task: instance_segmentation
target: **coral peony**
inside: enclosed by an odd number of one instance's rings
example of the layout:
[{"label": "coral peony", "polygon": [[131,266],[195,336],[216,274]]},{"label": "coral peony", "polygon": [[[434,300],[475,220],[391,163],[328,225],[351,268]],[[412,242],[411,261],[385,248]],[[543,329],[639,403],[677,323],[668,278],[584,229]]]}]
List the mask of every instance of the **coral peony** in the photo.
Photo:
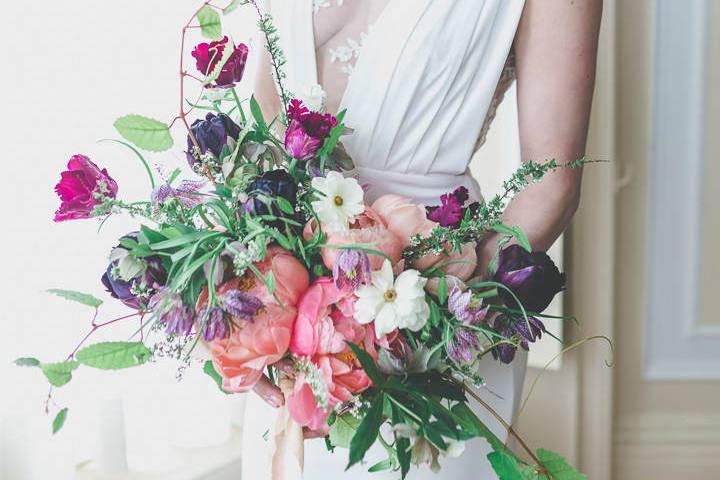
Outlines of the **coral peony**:
[{"label": "coral peony", "polygon": [[118,187],[116,182],[109,175],[106,169],[101,169],[86,156],[77,154],[71,157],[67,165],[68,170],[61,173],[61,180],[54,188],[61,201],[61,205],[55,214],[54,221],[57,222],[75,219],[91,218],[100,214],[98,210],[106,199],[113,199],[117,196]]}]

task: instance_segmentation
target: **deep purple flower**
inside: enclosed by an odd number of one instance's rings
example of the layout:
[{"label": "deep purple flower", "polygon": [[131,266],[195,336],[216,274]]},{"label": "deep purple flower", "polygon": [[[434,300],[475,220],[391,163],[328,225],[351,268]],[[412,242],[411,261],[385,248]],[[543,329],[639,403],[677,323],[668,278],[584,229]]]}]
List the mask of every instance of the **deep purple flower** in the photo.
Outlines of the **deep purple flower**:
[{"label": "deep purple flower", "polygon": [[87,157],[78,154],[71,157],[67,165],[68,170],[61,173],[61,180],[54,188],[61,201],[61,205],[55,213],[54,221],[58,222],[75,219],[90,218],[96,216],[96,207],[100,206],[105,199],[113,199],[117,196],[118,187],[116,182],[109,175],[106,169],[101,169]]},{"label": "deep purple flower", "polygon": [[453,338],[447,343],[447,352],[450,358],[458,364],[469,363],[473,361],[476,352],[481,349],[481,344],[477,333],[467,326],[478,325],[484,321],[489,310],[489,306],[483,307],[482,302],[474,298],[470,291],[463,292],[457,287],[453,289],[448,298],[448,307],[450,311],[462,324],[456,327],[454,333]]},{"label": "deep purple flower", "polygon": [[321,147],[333,128],[337,123],[336,118],[329,114],[322,114],[318,112],[312,112],[307,109],[299,99],[293,99],[288,107],[287,115],[288,117],[288,126],[285,137],[285,148],[288,154],[292,157],[299,160],[307,160],[313,157]]},{"label": "deep purple flower", "polygon": [[167,182],[157,187],[152,191],[151,200],[155,208],[169,200],[174,199],[178,200],[185,208],[192,208],[202,202],[197,194],[206,183],[202,181],[183,180],[178,187],[174,187]]},{"label": "deep purple flower", "polygon": [[254,214],[263,215],[272,214],[276,216],[287,216],[275,205],[274,200],[280,197],[284,198],[294,207],[297,201],[297,192],[298,188],[297,183],[285,170],[279,169],[265,172],[250,183],[246,191],[249,197],[249,199],[245,206],[246,210]]},{"label": "deep purple flower", "polygon": [[224,339],[228,337],[230,332],[228,321],[225,318],[225,312],[220,307],[213,307],[208,314],[206,307],[202,309],[197,313],[197,318],[200,323],[202,330],[203,339],[208,342],[218,339]]},{"label": "deep purple flower", "polygon": [[[499,333],[507,339],[511,339],[515,338],[519,343],[520,347],[527,351],[529,350],[529,343],[532,343],[541,338],[542,333],[546,331],[544,324],[539,319],[532,317],[525,318],[521,317],[514,318],[507,315],[500,315],[496,321],[501,327]],[[513,343],[502,343],[493,348],[492,353],[494,358],[498,359],[503,363],[509,364],[513,361],[517,348]]]},{"label": "deep purple flower", "polygon": [[[248,55],[248,47],[241,43],[234,47],[230,46],[233,50],[213,84],[207,86],[211,87],[230,88],[242,80],[243,75]],[[196,60],[196,67],[203,75],[208,76],[215,68],[222,58],[224,49],[228,47],[228,38],[226,35],[222,40],[197,44],[191,54]]]},{"label": "deep purple flower", "polygon": [[184,303],[179,295],[171,292],[168,289],[164,288],[152,297],[150,304],[150,309],[158,314],[158,321],[166,325],[165,331],[169,334],[182,335],[189,335],[192,331],[195,320],[195,314],[193,309]]},{"label": "deep purple flower", "polygon": [[337,289],[343,289],[348,285],[353,292],[362,284],[368,284],[371,280],[371,272],[369,259],[366,253],[358,250],[350,249],[343,249],[336,258],[333,268],[333,276]]},{"label": "deep purple flower", "polygon": [[[550,257],[545,252],[528,252],[519,245],[510,245],[501,251],[499,256],[498,269],[493,278],[494,281],[501,283],[510,289],[528,311],[539,313],[546,309],[556,294],[565,289],[566,277],[559,270]],[[504,289],[499,289],[499,296],[506,305],[511,308],[519,308],[513,296]]]},{"label": "deep purple flower", "polygon": [[230,290],[223,295],[221,302],[222,309],[233,317],[244,320],[252,321],[253,318],[263,306],[262,301],[256,297],[248,293],[238,290]]},{"label": "deep purple flower", "polygon": [[[231,150],[234,149],[240,132],[240,128],[230,117],[223,113],[217,114],[209,112],[204,119],[198,119],[193,122],[191,129],[200,149],[200,154],[203,155],[209,152],[216,158],[220,157],[223,147],[228,146]],[[194,166],[199,160],[193,154],[195,146],[189,134],[187,140],[188,149],[186,155],[189,165]]]},{"label": "deep purple flower", "polygon": [[430,206],[426,207],[427,215],[428,219],[438,223],[442,226],[454,228],[458,228],[467,211],[474,212],[481,205],[476,201],[467,206],[464,204],[469,200],[468,189],[462,186],[456,189],[452,192],[441,195],[440,199],[441,205],[437,206]]},{"label": "deep purple flower", "polygon": [[[112,251],[109,264],[106,271],[100,279],[103,284],[112,297],[120,300],[129,307],[135,309],[143,309],[158,289],[164,286],[167,279],[167,275],[159,257],[151,256],[139,258],[132,256],[127,248],[119,245]],[[121,239],[137,241],[137,232],[132,232]]]}]

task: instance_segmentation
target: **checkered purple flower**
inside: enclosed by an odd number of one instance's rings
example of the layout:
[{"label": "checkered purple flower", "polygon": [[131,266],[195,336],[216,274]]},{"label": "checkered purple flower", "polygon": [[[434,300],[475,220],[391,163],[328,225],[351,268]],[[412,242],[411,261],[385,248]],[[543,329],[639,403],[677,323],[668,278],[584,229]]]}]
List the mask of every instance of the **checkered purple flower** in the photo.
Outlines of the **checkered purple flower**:
[{"label": "checkered purple flower", "polygon": [[461,323],[455,330],[453,336],[447,344],[447,354],[456,364],[471,363],[475,357],[475,353],[482,347],[479,339],[477,333],[468,327],[477,325],[482,323],[485,319],[489,310],[489,306],[483,307],[482,302],[474,298],[470,291],[462,292],[459,288],[455,287],[451,292],[448,301],[448,307],[450,311]]},{"label": "checkered purple flower", "polygon": [[337,288],[342,289],[348,286],[354,291],[362,284],[369,284],[371,280],[370,262],[367,253],[358,250],[346,249],[341,251],[337,257],[333,266],[333,277]]}]

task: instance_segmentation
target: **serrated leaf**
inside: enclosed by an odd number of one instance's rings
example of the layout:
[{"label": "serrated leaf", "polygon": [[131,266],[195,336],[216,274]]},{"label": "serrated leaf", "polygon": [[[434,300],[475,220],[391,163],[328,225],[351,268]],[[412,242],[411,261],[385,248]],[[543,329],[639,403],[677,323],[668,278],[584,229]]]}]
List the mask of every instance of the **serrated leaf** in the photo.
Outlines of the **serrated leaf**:
[{"label": "serrated leaf", "polygon": [[521,473],[519,464],[515,458],[503,451],[494,451],[487,455],[489,461],[494,470],[497,475],[499,480],[526,480],[527,478]]},{"label": "serrated leaf", "polygon": [[94,308],[98,308],[103,302],[103,301],[97,298],[92,295],[80,292],[68,290],[58,289],[50,289],[46,291],[48,292],[61,297],[67,300],[72,301],[86,305]]},{"label": "serrated leaf", "polygon": [[329,431],[329,439],[332,445],[336,447],[349,448],[352,439],[360,423],[360,419],[349,413],[345,413],[345,414],[337,416]]},{"label": "serrated leaf", "polygon": [[172,147],[173,141],[168,125],[157,120],[142,116],[132,114],[120,118],[115,121],[114,126],[121,136],[138,147],[145,150],[155,152],[165,151]]},{"label": "serrated leaf", "polygon": [[63,426],[67,417],[68,408],[66,407],[58,412],[54,419],[52,423],[52,435],[56,434]]},{"label": "serrated leaf", "polygon": [[209,360],[204,363],[203,368],[203,372],[213,379],[216,384],[221,391],[226,394],[229,394],[229,392],[225,391],[222,386],[223,385],[223,381],[222,377],[215,369],[212,361]]},{"label": "serrated leaf", "polygon": [[358,427],[350,443],[349,461],[346,470],[363,459],[365,454],[375,441],[379,433],[380,428],[383,422],[383,414],[384,394],[379,393],[372,402],[370,407]]},{"label": "serrated leaf", "polygon": [[78,362],[93,368],[114,370],[133,367],[145,363],[151,356],[150,350],[141,342],[119,342],[104,342],[87,346],[76,353],[75,357]]},{"label": "serrated leaf", "polygon": [[223,38],[222,33],[222,29],[220,16],[214,8],[207,5],[199,10],[197,17],[198,22],[201,29],[201,33],[204,37],[215,40],[219,40]]},{"label": "serrated leaf", "polygon": [[72,371],[78,367],[78,362],[74,361],[63,361],[65,362],[49,363],[40,363],[39,366],[51,385],[56,387],[60,387],[68,383],[72,378]]},{"label": "serrated leaf", "polygon": [[14,361],[15,365],[19,366],[30,367],[37,367],[40,365],[40,361],[38,359],[30,357],[21,357],[23,358],[19,358]]},{"label": "serrated leaf", "polygon": [[536,453],[540,462],[554,480],[587,480],[587,477],[568,464],[566,460],[560,455],[551,451],[543,449],[538,449]]}]

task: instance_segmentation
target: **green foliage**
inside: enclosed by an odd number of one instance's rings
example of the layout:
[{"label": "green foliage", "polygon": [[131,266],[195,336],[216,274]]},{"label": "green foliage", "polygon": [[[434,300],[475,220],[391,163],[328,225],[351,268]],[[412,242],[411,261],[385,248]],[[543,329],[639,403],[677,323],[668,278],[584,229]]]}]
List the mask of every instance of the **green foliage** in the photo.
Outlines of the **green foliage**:
[{"label": "green foliage", "polygon": [[142,154],[134,147],[130,144],[126,142],[120,140],[114,139],[102,139],[98,142],[113,142],[124,146],[133,152],[142,164],[150,180],[151,188],[155,189],[155,181],[154,176],[150,167],[148,163]]},{"label": "green foliage", "polygon": [[85,347],[76,353],[75,357],[78,362],[93,368],[113,370],[128,368],[143,364],[149,360],[152,355],[149,349],[141,342],[130,342],[117,341],[98,343]]},{"label": "green foliage", "polygon": [[40,363],[39,367],[51,385],[56,387],[60,387],[70,382],[72,378],[72,371],[78,367],[79,363],[75,361],[68,360],[68,361],[53,363]]},{"label": "green foliage", "polygon": [[329,433],[329,439],[332,446],[344,448],[349,448],[352,439],[356,432],[360,423],[360,419],[350,413],[345,413],[341,415],[337,415],[334,422],[331,426]]},{"label": "green foliage", "polygon": [[350,443],[349,461],[346,470],[363,459],[365,454],[375,441],[379,433],[380,428],[383,422],[383,414],[384,394],[378,393],[371,401],[370,406],[365,416],[360,423]]},{"label": "green foliage", "polygon": [[54,419],[52,423],[52,435],[56,434],[63,426],[67,417],[68,410],[67,406],[58,412]]},{"label": "green foliage", "polygon": [[579,472],[567,463],[567,462],[563,457],[556,453],[545,449],[538,449],[536,453],[540,462],[554,480],[587,480],[587,477]]},{"label": "green foliage", "polygon": [[492,229],[498,233],[511,237],[516,239],[518,243],[522,248],[531,253],[532,251],[532,247],[527,236],[520,227],[516,225],[512,227],[509,227],[501,223],[492,226]]},{"label": "green foliage", "polygon": [[203,367],[203,372],[213,379],[213,380],[221,391],[226,394],[230,394],[223,389],[223,381],[221,376],[215,369],[212,361],[209,360],[204,362]]},{"label": "green foliage", "polygon": [[386,383],[380,371],[371,356],[363,349],[351,342],[346,342],[349,347],[357,358],[365,372],[376,387],[380,387]]},{"label": "green foliage", "polygon": [[230,14],[240,6],[248,3],[248,0],[232,0],[230,4],[224,8],[223,9],[223,14],[226,15]]},{"label": "green foliage", "polygon": [[168,125],[162,122],[146,117],[134,114],[121,117],[115,121],[114,126],[121,136],[138,147],[144,150],[155,152],[165,151],[172,147],[173,141]]},{"label": "green foliage", "polygon": [[40,361],[38,359],[30,357],[21,357],[23,358],[19,358],[14,361],[15,365],[19,366],[32,367],[37,367],[40,365]]},{"label": "green foliage", "polygon": [[214,40],[219,40],[223,38],[221,21],[219,13],[212,7],[207,5],[200,9],[197,15],[197,19],[201,30],[201,34],[205,37]]},{"label": "green foliage", "polygon": [[204,79],[203,84],[206,85],[210,84],[217,79],[222,71],[222,69],[230,58],[234,50],[229,44],[223,50],[222,56],[216,64],[212,71],[208,73],[207,77]]},{"label": "green foliage", "polygon": [[92,295],[80,292],[70,290],[56,289],[49,289],[48,292],[49,293],[59,296],[67,300],[83,304],[94,308],[98,308],[103,302],[103,301],[97,298]]},{"label": "green foliage", "polygon": [[528,477],[521,472],[521,464],[511,455],[504,451],[497,451],[497,450],[487,455],[488,460],[498,476],[499,480],[527,480],[534,477]]}]

